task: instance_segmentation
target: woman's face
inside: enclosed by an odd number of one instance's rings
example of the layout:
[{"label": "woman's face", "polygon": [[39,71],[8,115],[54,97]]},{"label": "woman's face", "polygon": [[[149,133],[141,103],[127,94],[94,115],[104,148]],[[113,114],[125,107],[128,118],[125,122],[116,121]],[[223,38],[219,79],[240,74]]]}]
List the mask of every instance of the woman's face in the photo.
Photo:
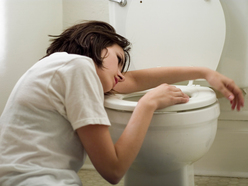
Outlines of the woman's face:
[{"label": "woman's face", "polygon": [[125,57],[123,49],[119,46],[119,45],[115,44],[102,50],[101,56],[103,59],[103,66],[104,67],[100,68],[96,66],[96,70],[99,77],[101,81],[103,87],[104,93],[106,93],[113,89],[118,82],[122,82],[125,81],[125,77],[122,75],[121,71],[125,60],[124,59]]}]

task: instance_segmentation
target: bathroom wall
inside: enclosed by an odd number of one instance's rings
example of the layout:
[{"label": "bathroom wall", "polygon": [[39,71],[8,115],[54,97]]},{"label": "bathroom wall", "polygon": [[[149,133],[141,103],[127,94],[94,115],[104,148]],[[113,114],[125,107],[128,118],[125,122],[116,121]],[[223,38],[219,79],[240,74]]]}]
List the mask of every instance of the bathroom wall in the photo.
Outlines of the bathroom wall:
[{"label": "bathroom wall", "polygon": [[82,20],[99,20],[108,22],[109,21],[108,4],[108,0],[63,0],[63,25],[65,28],[71,25],[79,22]]},{"label": "bathroom wall", "polygon": [[[89,20],[93,19],[97,20],[108,21],[108,0],[28,0],[0,0],[0,90],[0,114],[14,85],[21,75],[40,58],[44,55],[49,42],[48,34],[59,34],[65,28],[82,20]],[[195,173],[205,175],[212,175],[244,177],[248,177],[248,108],[246,107],[243,112],[237,113],[225,109],[230,105],[225,99],[220,99],[222,111],[218,126],[217,135],[213,145],[208,154],[195,164]],[[83,168],[93,168],[92,164],[87,160]],[[248,106],[248,98],[246,95],[246,102]]]},{"label": "bathroom wall", "polygon": [[0,0],[0,77],[0,114],[2,113],[4,106],[13,87],[22,74],[30,67],[42,57],[45,55],[46,49],[49,45],[49,34],[59,34],[65,28],[82,20],[88,20],[92,19],[99,20],[108,21],[108,0],[34,0]]},{"label": "bathroom wall", "polygon": [[13,87],[22,74],[31,66],[44,55],[49,42],[48,34],[56,34],[60,33],[62,26],[62,4],[61,0],[38,0],[34,1],[30,0],[1,0],[0,3],[0,96],[0,114],[2,111],[9,95]]}]

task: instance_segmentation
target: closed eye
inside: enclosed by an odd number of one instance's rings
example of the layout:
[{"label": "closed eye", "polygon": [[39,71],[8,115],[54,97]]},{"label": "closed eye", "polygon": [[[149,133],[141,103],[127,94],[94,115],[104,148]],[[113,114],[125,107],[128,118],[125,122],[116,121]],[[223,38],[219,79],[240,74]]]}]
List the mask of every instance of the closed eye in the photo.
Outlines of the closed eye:
[{"label": "closed eye", "polygon": [[119,66],[121,70],[119,71],[123,72],[125,67],[125,63],[122,57],[118,56],[117,55],[118,59],[118,66]]},{"label": "closed eye", "polygon": [[117,56],[118,60],[118,65],[123,66],[124,63],[121,57],[119,56]]}]

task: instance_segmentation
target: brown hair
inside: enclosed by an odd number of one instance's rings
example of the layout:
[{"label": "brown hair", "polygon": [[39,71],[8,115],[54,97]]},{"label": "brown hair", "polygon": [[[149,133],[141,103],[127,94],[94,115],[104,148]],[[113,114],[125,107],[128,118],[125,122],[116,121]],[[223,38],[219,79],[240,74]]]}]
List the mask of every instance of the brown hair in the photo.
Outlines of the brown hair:
[{"label": "brown hair", "polygon": [[129,53],[130,49],[130,43],[127,39],[120,35],[116,33],[115,29],[109,24],[101,21],[86,21],[88,22],[83,22],[70,27],[63,32],[59,35],[49,35],[50,37],[54,37],[50,46],[47,50],[47,54],[45,57],[53,53],[58,52],[66,52],[70,54],[77,54],[87,56],[91,58],[98,67],[103,68],[103,59],[101,55],[102,50],[115,44],[117,44],[124,49],[125,56],[125,60],[123,64],[122,72],[128,70],[130,63],[130,57]]}]

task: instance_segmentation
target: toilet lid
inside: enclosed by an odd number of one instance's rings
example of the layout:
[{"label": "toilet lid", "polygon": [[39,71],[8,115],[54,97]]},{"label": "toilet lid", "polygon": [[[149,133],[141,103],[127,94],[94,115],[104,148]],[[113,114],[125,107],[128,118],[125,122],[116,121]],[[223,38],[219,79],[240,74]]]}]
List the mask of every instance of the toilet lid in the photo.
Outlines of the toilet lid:
[{"label": "toilet lid", "polygon": [[111,2],[110,11],[110,22],[116,29],[118,33],[120,33],[128,38],[132,44],[131,59],[135,69],[140,69],[163,66],[204,66],[216,70],[220,59],[225,39],[225,20],[223,10],[219,0],[147,0],[127,0],[127,4],[125,7],[121,7],[116,3]]},{"label": "toilet lid", "polygon": [[[213,90],[207,87],[193,86],[175,86],[179,88],[190,97],[189,101],[187,103],[174,105],[163,109],[157,110],[157,112],[175,112],[184,111],[206,107],[215,103],[217,99],[215,94]],[[121,94],[109,95],[105,96],[104,105],[107,108],[124,111],[133,111],[136,106],[139,99],[140,98],[149,90],[128,94]]]}]

